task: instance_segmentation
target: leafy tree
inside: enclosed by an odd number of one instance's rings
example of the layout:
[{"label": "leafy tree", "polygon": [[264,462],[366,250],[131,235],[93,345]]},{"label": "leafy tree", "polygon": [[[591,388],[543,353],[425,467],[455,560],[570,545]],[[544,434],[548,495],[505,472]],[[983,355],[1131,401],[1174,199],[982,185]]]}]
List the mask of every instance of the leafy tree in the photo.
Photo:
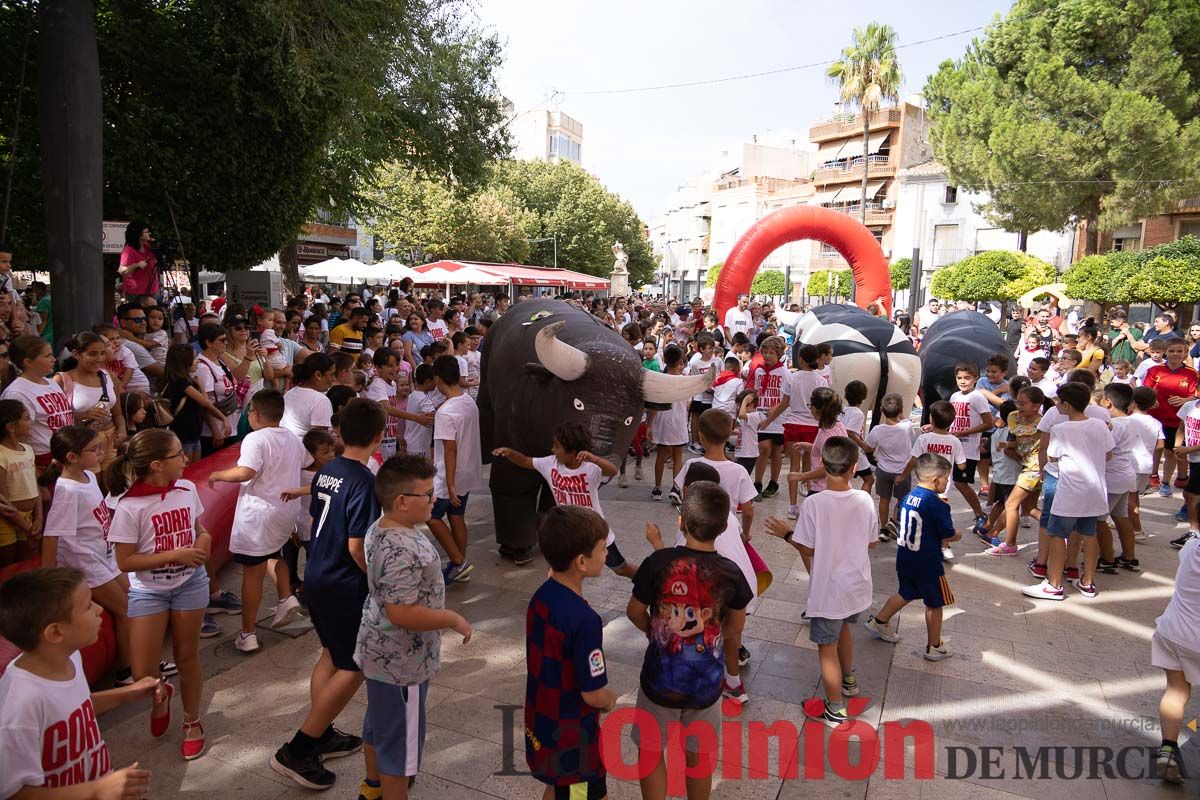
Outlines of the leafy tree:
[{"label": "leafy tree", "polygon": [[[853,284],[853,278],[852,271],[847,269],[838,271],[826,270],[811,273],[806,289],[807,294],[811,297],[835,296],[849,298]],[[831,284],[831,276],[833,276],[833,284]]]},{"label": "leafy tree", "polygon": [[776,270],[766,270],[757,273],[753,279],[750,291],[752,295],[775,297],[779,297],[787,294],[787,282],[783,272]]},{"label": "leafy tree", "polygon": [[1057,274],[1053,266],[1028,254],[1016,251],[987,251],[940,269],[934,274],[931,286],[932,295],[943,299],[974,301],[1016,299],[1026,292],[1039,286],[1055,282]]},{"label": "leafy tree", "polygon": [[1116,299],[1117,291],[1139,268],[1139,263],[1134,253],[1115,252],[1110,254],[1085,256],[1070,267],[1063,277],[1067,295],[1073,299],[1089,300],[1105,305],[1112,303]]},{"label": "leafy tree", "polygon": [[943,63],[924,88],[932,120],[931,139],[936,156],[947,166],[951,180],[969,191],[988,192],[991,201],[983,207],[989,219],[1008,230],[1057,229],[1087,221],[1087,253],[1096,253],[1096,231],[1170,209],[1177,200],[1200,192],[1200,124],[1197,120],[1200,59],[1194,58],[1196,40],[1200,40],[1200,5],[1191,0],[1081,0],[1067,3],[1044,0],[1017,0],[1005,19],[990,26],[984,38],[974,41],[961,61]]},{"label": "leafy tree", "polygon": [[[612,245],[619,240],[629,257],[628,268],[632,285],[651,282],[657,265],[644,225],[630,204],[604,188],[599,180],[574,163],[567,161],[550,162],[507,160],[494,165],[489,183],[507,186],[536,218],[530,238],[557,238],[557,266],[607,278],[610,274],[613,262]],[[530,256],[531,263],[549,266],[554,264],[554,242],[535,243]]]},{"label": "leafy tree", "polygon": [[911,277],[912,259],[909,257],[902,257],[889,266],[889,271],[890,279],[893,291],[901,291],[906,290],[910,287]]},{"label": "leafy tree", "polygon": [[722,261],[710,266],[706,274],[706,287],[710,288],[715,287],[719,279],[720,273],[724,265]]},{"label": "leafy tree", "polygon": [[891,26],[871,22],[864,28],[854,29],[851,45],[844,48],[840,59],[829,66],[826,75],[837,83],[843,101],[860,109],[863,127],[863,162],[861,222],[866,225],[869,142],[870,115],[880,109],[882,100],[897,100],[902,78],[895,50],[896,33]]},{"label": "leafy tree", "polygon": [[[291,241],[319,207],[345,216],[358,210],[378,164],[391,159],[464,184],[479,183],[492,159],[508,151],[494,76],[500,61],[500,43],[469,28],[459,0],[383,0],[348,4],[337,0],[224,0],[147,3],[134,0],[96,0],[97,34],[103,82],[105,217],[147,219],[160,238],[174,238],[173,215],[191,262],[213,270],[240,269],[260,262]],[[31,38],[22,101],[21,135],[16,145],[10,236],[26,263],[36,263],[44,245],[37,125],[37,21],[32,2],[0,4],[0,34],[9,42],[21,43],[28,28]],[[0,86],[18,87],[19,45],[0,64]],[[6,123],[0,136],[0,167],[9,167],[12,125]]]},{"label": "leafy tree", "polygon": [[1172,258],[1164,256],[1158,256],[1151,259],[1117,289],[1115,299],[1122,302],[1154,301],[1162,304],[1193,303],[1200,301],[1200,271],[1195,264],[1183,258]]}]

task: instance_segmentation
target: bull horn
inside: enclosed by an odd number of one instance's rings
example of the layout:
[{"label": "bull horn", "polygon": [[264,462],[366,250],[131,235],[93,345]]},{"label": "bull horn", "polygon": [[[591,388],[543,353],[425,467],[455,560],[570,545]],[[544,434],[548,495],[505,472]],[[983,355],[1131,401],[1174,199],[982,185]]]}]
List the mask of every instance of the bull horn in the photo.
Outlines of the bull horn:
[{"label": "bull horn", "polygon": [[583,376],[588,368],[589,358],[586,353],[558,339],[557,334],[566,325],[565,321],[559,321],[542,328],[537,334],[535,340],[535,350],[542,365],[562,381],[573,381]]},{"label": "bull horn", "polygon": [[642,389],[643,401],[650,403],[670,403],[702,393],[712,386],[716,375],[716,370],[713,366],[706,374],[685,376],[667,374],[644,369]]}]

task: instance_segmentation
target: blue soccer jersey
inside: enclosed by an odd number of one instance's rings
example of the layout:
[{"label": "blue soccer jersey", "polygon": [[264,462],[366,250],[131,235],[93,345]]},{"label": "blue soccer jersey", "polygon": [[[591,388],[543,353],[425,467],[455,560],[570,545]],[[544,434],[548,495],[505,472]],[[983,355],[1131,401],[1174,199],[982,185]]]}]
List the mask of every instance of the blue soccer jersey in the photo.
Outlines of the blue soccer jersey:
[{"label": "blue soccer jersey", "polygon": [[381,512],[376,496],[374,475],[360,462],[340,456],[333,459],[314,475],[311,487],[311,506],[312,530],[304,576],[306,594],[326,600],[343,600],[361,606],[367,594],[367,577],[349,553],[349,539],[362,539]]},{"label": "blue soccer jersey", "polygon": [[525,738],[527,763],[535,777],[546,784],[566,786],[603,777],[605,773],[600,757],[599,728],[599,709],[589,706],[582,698],[582,692],[599,690],[608,684],[602,645],[602,620],[585,600],[569,588],[553,579],[547,579],[532,597],[527,610],[527,686],[525,708]]},{"label": "blue soccer jersey", "polygon": [[941,550],[943,540],[952,538],[955,533],[949,505],[931,490],[918,486],[902,499],[899,510],[899,534],[897,556],[897,571],[905,576],[916,579],[934,579],[944,575]]}]

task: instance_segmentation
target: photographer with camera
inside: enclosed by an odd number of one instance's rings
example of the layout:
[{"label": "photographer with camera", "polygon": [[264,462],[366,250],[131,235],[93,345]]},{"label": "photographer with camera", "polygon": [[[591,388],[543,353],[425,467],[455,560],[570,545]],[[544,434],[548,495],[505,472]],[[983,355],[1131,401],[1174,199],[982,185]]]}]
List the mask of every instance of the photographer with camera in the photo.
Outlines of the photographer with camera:
[{"label": "photographer with camera", "polygon": [[158,260],[151,247],[153,240],[149,227],[145,222],[135,220],[127,226],[125,234],[125,245],[120,258],[119,274],[122,278],[122,294],[127,301],[131,301],[139,295],[158,295],[160,288],[158,273]]}]

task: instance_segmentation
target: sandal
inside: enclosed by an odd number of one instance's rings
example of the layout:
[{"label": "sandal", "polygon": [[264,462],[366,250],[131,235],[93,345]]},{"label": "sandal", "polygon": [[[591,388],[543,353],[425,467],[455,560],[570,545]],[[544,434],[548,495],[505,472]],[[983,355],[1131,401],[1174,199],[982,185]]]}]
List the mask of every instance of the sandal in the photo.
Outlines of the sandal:
[{"label": "sandal", "polygon": [[156,717],[153,713],[153,707],[150,719],[150,730],[153,737],[162,737],[167,731],[170,725],[171,719],[170,703],[174,692],[173,684],[164,681],[163,685],[166,691],[166,697],[164,704],[166,707],[166,714]]},{"label": "sandal", "polygon": [[205,739],[203,735],[197,739],[186,739],[187,733],[193,728],[199,728],[202,735],[204,731],[199,719],[191,722],[183,722],[182,727],[185,738],[181,744],[181,754],[184,760],[193,760],[199,757],[203,753],[205,746]]}]

